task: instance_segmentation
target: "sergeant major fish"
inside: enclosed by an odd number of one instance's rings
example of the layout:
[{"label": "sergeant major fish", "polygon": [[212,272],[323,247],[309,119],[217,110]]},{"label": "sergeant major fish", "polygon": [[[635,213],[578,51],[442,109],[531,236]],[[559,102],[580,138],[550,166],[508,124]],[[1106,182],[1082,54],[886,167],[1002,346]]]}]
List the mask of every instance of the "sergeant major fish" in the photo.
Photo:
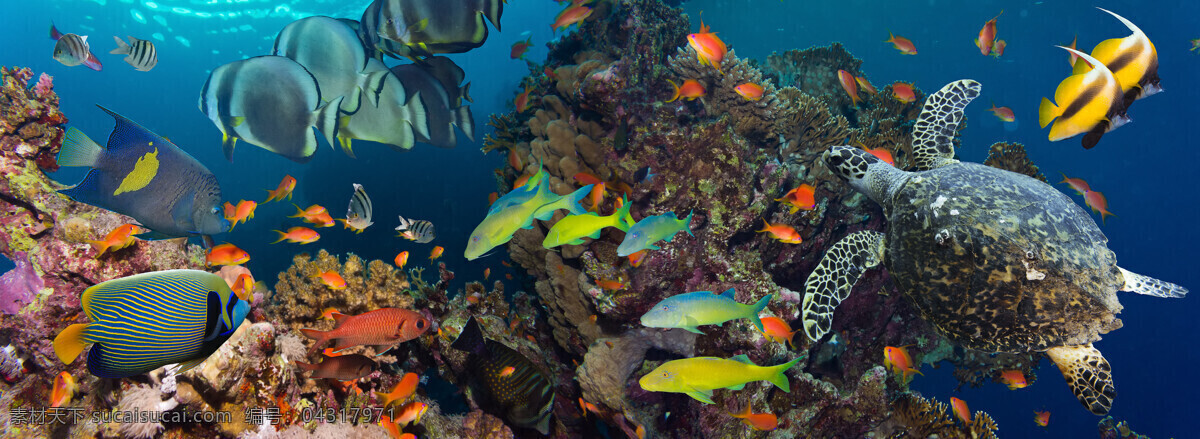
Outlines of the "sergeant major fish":
[{"label": "sergeant major fish", "polygon": [[405,219],[403,216],[399,216],[400,225],[394,229],[399,232],[399,236],[418,243],[427,243],[432,241],[435,237],[435,232],[433,223],[426,220],[417,220]]},{"label": "sergeant major fish", "polygon": [[81,64],[85,65],[93,70],[99,71],[103,68],[100,62],[90,51],[89,45],[87,41],[87,36],[81,36],[71,33],[64,34],[57,30],[52,23],[50,30],[50,37],[56,41],[52,58],[69,67],[76,66]]},{"label": "sergeant major fish", "polygon": [[156,48],[153,43],[147,40],[142,40],[129,36],[130,43],[127,44],[117,36],[113,36],[118,47],[109,52],[111,54],[122,54],[127,55],[123,60],[137,70],[145,72],[151,70],[156,66],[158,61]]},{"label": "sergeant major fish", "polygon": [[352,228],[356,233],[360,233],[372,224],[373,205],[363,186],[357,183],[353,183],[354,191],[348,207],[346,219],[338,219],[343,222],[344,228]]}]

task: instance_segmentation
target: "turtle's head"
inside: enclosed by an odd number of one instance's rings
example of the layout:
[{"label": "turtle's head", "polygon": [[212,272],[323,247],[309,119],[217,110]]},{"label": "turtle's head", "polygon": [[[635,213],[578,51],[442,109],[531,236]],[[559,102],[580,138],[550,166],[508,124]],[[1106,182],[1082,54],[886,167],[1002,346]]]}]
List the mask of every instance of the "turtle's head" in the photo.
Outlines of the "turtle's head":
[{"label": "turtle's head", "polygon": [[910,173],[898,169],[881,160],[869,152],[855,147],[842,145],[843,146],[831,146],[829,150],[824,153],[822,158],[827,167],[835,174],[844,179],[854,188],[870,198],[877,203],[886,204],[886,200],[890,199],[890,194],[899,188],[908,177]]}]

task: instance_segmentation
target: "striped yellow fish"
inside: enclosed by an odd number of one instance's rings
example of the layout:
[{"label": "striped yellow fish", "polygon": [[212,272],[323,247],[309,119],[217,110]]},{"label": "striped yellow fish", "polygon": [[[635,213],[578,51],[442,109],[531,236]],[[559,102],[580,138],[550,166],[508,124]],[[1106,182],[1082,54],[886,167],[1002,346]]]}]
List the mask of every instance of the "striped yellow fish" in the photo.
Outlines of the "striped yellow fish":
[{"label": "striped yellow fish", "polygon": [[[1157,54],[1155,46],[1139,28],[1128,20],[1108,10],[1097,8],[1117,18],[1132,32],[1130,36],[1105,40],[1100,43],[1091,51],[1091,55],[1106,66],[1121,85],[1124,96],[1124,103],[1126,107],[1133,101],[1161,92],[1160,79],[1157,72],[1158,64]],[[1079,74],[1091,70],[1091,64],[1075,61],[1073,73]]]},{"label": "striped yellow fish", "polygon": [[214,274],[196,270],[168,270],[140,274],[107,281],[86,289],[81,297],[82,306],[91,323],[71,325],[58,334],[53,343],[56,354],[66,364],[72,363],[83,351],[86,343],[92,343],[87,360],[88,370],[94,375],[105,378],[122,378],[146,373],[168,364],[181,363],[180,373],[200,364],[235,332],[249,312],[249,304],[236,296],[222,278]]},{"label": "striped yellow fish", "polygon": [[1087,72],[1070,76],[1061,82],[1055,92],[1054,103],[1044,97],[1039,108],[1039,124],[1044,128],[1053,121],[1048,137],[1050,141],[1062,140],[1082,133],[1086,133],[1082,141],[1083,146],[1089,149],[1095,146],[1103,134],[1130,121],[1126,116],[1121,85],[1107,67],[1091,56],[1073,49],[1061,46],[1056,46],[1075,54],[1084,60],[1099,67]]}]

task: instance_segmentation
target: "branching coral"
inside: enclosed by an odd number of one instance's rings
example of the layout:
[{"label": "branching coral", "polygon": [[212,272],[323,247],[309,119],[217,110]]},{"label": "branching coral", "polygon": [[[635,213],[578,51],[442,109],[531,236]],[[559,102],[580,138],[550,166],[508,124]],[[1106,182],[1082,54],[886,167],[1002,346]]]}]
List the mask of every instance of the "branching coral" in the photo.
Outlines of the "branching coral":
[{"label": "branching coral", "polygon": [[896,408],[895,418],[902,427],[893,433],[892,438],[927,438],[933,436],[950,439],[996,439],[995,432],[998,428],[993,420],[987,413],[980,411],[975,412],[969,425],[956,421],[947,404],[940,402],[935,399],[927,399],[911,393],[905,393],[894,402]]},{"label": "branching coral", "polygon": [[[379,260],[366,262],[354,254],[349,254],[343,263],[335,256],[322,249],[314,259],[307,254],[299,254],[293,257],[293,265],[279,275],[274,291],[268,299],[265,314],[273,320],[281,321],[292,330],[311,326],[320,318],[320,310],[331,307],[342,313],[352,315],[386,307],[412,308],[414,301],[412,294],[403,294],[411,286],[407,275],[390,264]],[[346,289],[335,291],[324,285],[316,276],[325,271],[338,272],[346,282]]]},{"label": "branching coral", "polygon": [[1043,182],[1047,182],[1046,177],[1041,173],[1039,169],[1028,156],[1023,145],[1019,143],[995,142],[989,149],[989,154],[984,164],[990,166],[1029,176]]},{"label": "branching coral", "polygon": [[862,61],[854,57],[839,43],[834,42],[831,46],[814,47],[802,50],[794,49],[781,54],[775,53],[768,56],[764,70],[782,86],[792,86],[810,95],[818,97],[838,108],[851,106],[851,101],[848,95],[843,91],[838,79],[838,70],[845,70],[855,76],[863,76],[860,70]]},{"label": "branching coral", "polygon": [[[791,128],[776,125],[776,117],[787,115],[789,102],[778,98],[778,88],[758,70],[745,60],[738,58],[732,50],[724,58],[721,72],[699,62],[695,50],[690,46],[677,49],[677,53],[668,60],[668,64],[679,79],[674,82],[679,83],[686,79],[696,79],[706,88],[706,96],[702,98],[707,112],[714,115],[728,115],[733,130],[749,140],[752,144],[764,147],[775,147],[779,141],[779,128]],[[750,100],[737,93],[736,87],[749,83],[763,87],[762,97],[757,100]]]}]

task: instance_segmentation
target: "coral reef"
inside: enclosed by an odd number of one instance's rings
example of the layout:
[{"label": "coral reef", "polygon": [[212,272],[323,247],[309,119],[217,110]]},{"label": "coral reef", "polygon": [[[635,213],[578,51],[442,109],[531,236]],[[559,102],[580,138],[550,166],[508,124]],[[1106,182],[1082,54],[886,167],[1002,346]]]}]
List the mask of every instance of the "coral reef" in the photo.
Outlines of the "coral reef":
[{"label": "coral reef", "polygon": [[990,146],[988,156],[984,162],[985,165],[1026,175],[1044,182],[1048,182],[1046,178],[1028,156],[1023,145],[1019,143],[997,142]]},{"label": "coral reef", "polygon": [[927,438],[932,437],[945,438],[996,439],[995,432],[998,428],[992,418],[986,413],[977,410],[972,416],[971,423],[967,424],[955,419],[949,410],[949,405],[935,400],[930,400],[914,394],[904,394],[894,403],[896,407],[895,416],[898,425],[891,438]]},{"label": "coral reef", "polygon": [[1148,436],[1142,435],[1135,432],[1130,429],[1126,421],[1116,421],[1112,416],[1107,416],[1098,423],[1099,438],[1104,439],[1148,439]]}]

